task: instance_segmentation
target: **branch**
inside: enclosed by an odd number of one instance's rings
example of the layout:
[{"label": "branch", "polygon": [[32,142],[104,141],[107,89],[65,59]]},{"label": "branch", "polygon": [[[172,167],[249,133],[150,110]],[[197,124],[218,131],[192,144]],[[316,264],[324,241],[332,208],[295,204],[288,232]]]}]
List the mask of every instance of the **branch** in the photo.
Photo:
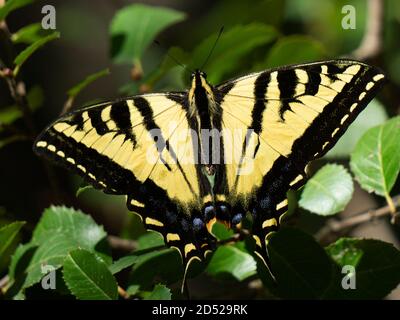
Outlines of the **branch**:
[{"label": "branch", "polygon": [[36,135],[36,131],[32,115],[26,96],[25,84],[21,80],[18,84],[11,71],[10,75],[4,77],[7,83],[12,97],[21,111],[22,113],[25,124],[27,127],[32,138],[33,139]]},{"label": "branch", "polygon": [[134,250],[137,249],[138,245],[136,241],[127,239],[123,239],[116,236],[110,235],[107,237],[110,247],[111,245],[111,248],[119,250],[127,251],[129,252]]},{"label": "branch", "polygon": [[368,0],[367,16],[367,20],[366,31],[360,45],[357,49],[353,51],[351,55],[355,58],[359,60],[367,60],[373,58],[377,56],[381,53],[382,49],[382,40],[384,1],[382,0]]},{"label": "branch", "polygon": [[122,287],[118,286],[118,293],[122,298],[127,300],[131,298],[130,297],[129,295]]},{"label": "branch", "polygon": [[[32,141],[37,134],[30,106],[26,96],[26,89],[24,81],[18,81],[14,73],[10,68],[12,67],[2,67],[7,65],[1,61],[2,68],[0,71],[0,77],[6,80],[11,95],[22,114],[26,126],[29,133],[29,137]],[[61,195],[58,182],[54,170],[48,164],[46,161],[42,160],[41,162],[53,192],[55,199],[59,200]],[[1,21],[0,27],[4,34],[7,36],[1,45],[12,53],[14,49],[11,39],[11,34],[5,21]],[[0,1],[0,7],[4,5],[4,1]]]},{"label": "branch", "polygon": [[4,275],[4,277],[0,279],[0,289],[4,288],[8,283],[9,282],[9,278],[7,274],[5,277]]},{"label": "branch", "polygon": [[[343,231],[356,226],[363,223],[372,221],[378,218],[393,215],[391,221],[392,223],[396,223],[398,216],[393,214],[391,206],[387,205],[376,210],[370,210],[356,215],[342,220],[341,221],[334,218],[328,220],[325,226],[319,230],[315,237],[322,243],[329,235]],[[400,207],[400,194],[391,199],[395,207]]]},{"label": "branch", "polygon": [[[10,91],[12,97],[23,114],[23,118],[28,129],[33,139],[36,134],[35,128],[32,115],[26,96],[25,84],[22,81],[18,82],[14,74],[13,70],[11,70],[12,66],[7,64],[7,60],[5,63],[2,63],[2,68],[0,71],[0,76],[6,81]],[[11,61],[9,63],[13,64],[12,61],[14,58],[14,49],[13,44],[11,40],[11,34],[8,28],[7,24],[5,20],[0,22],[0,28],[3,35],[2,42],[1,47],[2,45],[3,50],[10,52]],[[0,0],[0,7],[4,6],[4,1]]]},{"label": "branch", "polygon": [[217,241],[216,245],[221,245],[235,243],[242,240],[246,238],[250,233],[247,229],[238,229],[236,233],[229,238],[227,239]]}]

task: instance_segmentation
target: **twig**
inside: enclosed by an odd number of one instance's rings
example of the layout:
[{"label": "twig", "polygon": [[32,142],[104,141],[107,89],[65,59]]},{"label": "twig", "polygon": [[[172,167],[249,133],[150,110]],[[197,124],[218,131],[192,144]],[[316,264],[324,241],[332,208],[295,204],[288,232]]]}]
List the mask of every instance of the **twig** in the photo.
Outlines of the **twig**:
[{"label": "twig", "polygon": [[351,55],[355,58],[361,60],[367,60],[373,58],[377,56],[381,53],[382,49],[382,38],[383,22],[384,0],[368,0],[367,17],[366,24],[366,31],[360,45],[357,49],[353,51]]},{"label": "twig", "polygon": [[[25,83],[22,81],[18,81],[14,74],[12,70],[8,68],[4,68],[1,72],[0,76],[7,82],[11,95],[21,112],[30,137],[33,140],[37,134],[34,122],[32,113],[26,95]],[[48,164],[48,163],[43,160],[41,162],[49,182],[54,194],[55,200],[60,200],[60,191],[59,186],[54,170]],[[4,47],[2,43],[2,47],[8,48],[11,51],[13,51],[10,32],[8,31],[8,27],[5,21],[1,21],[0,27],[7,36],[4,40]],[[0,2],[0,6],[4,5],[4,2]]]},{"label": "twig", "polygon": [[[10,92],[17,105],[20,109],[23,115],[23,119],[28,129],[30,137],[33,140],[37,134],[32,115],[26,96],[25,84],[21,81],[17,84],[16,79],[12,76],[5,78],[9,87]],[[44,161],[41,161],[51,187],[54,193],[55,198],[58,200],[60,199],[60,192],[59,187],[54,170]]]},{"label": "twig", "polygon": [[[371,221],[375,219],[379,218],[393,214],[391,206],[387,205],[375,210],[370,210],[356,215],[345,219],[340,221],[333,219],[329,219],[324,227],[320,229],[318,233],[316,234],[316,238],[322,243],[327,237],[333,233],[338,233],[349,228],[351,228],[363,223]],[[390,199],[395,207],[400,206],[400,194]],[[392,219],[392,223],[395,223],[394,219]]]},{"label": "twig", "polygon": [[128,299],[131,297],[129,295],[122,287],[118,286],[118,293],[122,298],[127,300]]},{"label": "twig", "polygon": [[8,282],[9,282],[9,278],[7,274],[5,277],[4,275],[4,277],[0,279],[0,289],[5,288],[3,287],[7,286]]},{"label": "twig", "polygon": [[5,293],[7,289],[7,287],[9,283],[9,278],[7,274],[5,277],[4,275],[4,277],[0,279],[0,296],[5,295]]},{"label": "twig", "polygon": [[36,134],[36,130],[34,124],[31,111],[26,97],[26,92],[24,83],[22,82],[17,83],[16,79],[12,76],[8,77],[4,77],[8,85],[11,95],[19,108],[23,114],[23,118],[31,136],[34,138]]},{"label": "twig", "polygon": [[250,232],[246,229],[237,229],[238,232],[231,236],[230,238],[222,240],[217,241],[217,245],[222,245],[226,244],[235,243],[242,240],[250,234]]},{"label": "twig", "polygon": [[68,97],[68,98],[64,104],[64,105],[60,114],[60,116],[64,115],[65,114],[71,110],[73,106],[74,101],[74,97]]},{"label": "twig", "polygon": [[123,239],[116,236],[110,235],[107,238],[110,246],[114,249],[126,251],[130,252],[138,248],[138,246],[137,242],[133,240]]}]

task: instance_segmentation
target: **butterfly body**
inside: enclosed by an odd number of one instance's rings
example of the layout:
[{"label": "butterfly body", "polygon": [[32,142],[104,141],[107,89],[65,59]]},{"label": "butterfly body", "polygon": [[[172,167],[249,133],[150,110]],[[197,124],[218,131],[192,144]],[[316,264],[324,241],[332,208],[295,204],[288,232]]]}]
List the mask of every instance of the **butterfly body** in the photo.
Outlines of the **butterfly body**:
[{"label": "butterfly body", "polygon": [[297,189],[305,183],[305,169],[309,162],[322,156],[332,147],[350,124],[374,96],[386,79],[380,70],[360,62],[348,60],[333,60],[273,69],[251,74],[214,86],[208,83],[203,72],[196,70],[191,76],[191,86],[188,91],[141,95],[88,107],[63,116],[50,125],[37,139],[34,148],[37,153],[53,160],[77,172],[96,187],[108,193],[127,195],[127,207],[140,215],[146,228],[162,233],[167,245],[178,249],[186,266],[195,259],[202,259],[215,248],[216,241],[210,230],[217,220],[229,227],[238,227],[248,212],[252,218],[252,236],[256,242],[256,254],[268,265],[267,243],[269,234],[279,228],[282,216],[287,210],[286,192],[290,189]]}]

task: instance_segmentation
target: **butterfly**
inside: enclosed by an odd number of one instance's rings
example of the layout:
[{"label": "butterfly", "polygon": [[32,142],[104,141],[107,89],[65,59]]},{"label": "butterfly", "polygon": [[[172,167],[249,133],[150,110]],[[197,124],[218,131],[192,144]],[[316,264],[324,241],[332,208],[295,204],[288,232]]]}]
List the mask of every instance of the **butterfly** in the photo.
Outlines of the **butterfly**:
[{"label": "butterfly", "polygon": [[255,254],[269,267],[267,245],[270,234],[279,229],[283,215],[288,210],[287,190],[300,188],[306,181],[306,167],[311,161],[321,157],[330,150],[357,116],[368,104],[385,82],[385,75],[377,68],[358,61],[346,60],[332,60],[319,62],[286,66],[250,74],[214,86],[208,83],[205,72],[196,69],[191,75],[191,85],[188,91],[144,94],[93,105],[61,116],[40,134],[34,144],[34,152],[80,174],[87,182],[109,194],[127,195],[127,208],[140,216],[146,228],[161,233],[167,246],[176,248],[180,252],[185,268],[194,260],[202,260],[215,249],[217,243],[211,228],[218,221],[230,228],[239,228],[246,217],[252,220],[251,234],[255,242]]}]

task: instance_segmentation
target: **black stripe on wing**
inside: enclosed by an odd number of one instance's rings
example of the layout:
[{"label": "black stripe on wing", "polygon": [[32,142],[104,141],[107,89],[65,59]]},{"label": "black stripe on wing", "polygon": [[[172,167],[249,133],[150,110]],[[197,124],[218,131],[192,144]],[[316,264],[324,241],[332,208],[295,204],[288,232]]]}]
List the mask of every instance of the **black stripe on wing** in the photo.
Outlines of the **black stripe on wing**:
[{"label": "black stripe on wing", "polygon": [[[286,199],[286,194],[289,189],[296,189],[303,185],[305,181],[304,170],[307,164],[311,161],[322,156],[331,149],[352,122],[373,98],[386,81],[384,76],[379,69],[360,63],[361,68],[351,81],[344,86],[342,91],[336,95],[332,102],[328,103],[323,110],[314,120],[301,137],[295,140],[290,155],[278,157],[271,169],[263,178],[262,185],[258,190],[252,205],[252,210],[254,221],[252,233],[259,239],[256,251],[268,262],[265,240],[269,233],[278,229],[280,216],[286,211],[285,207],[277,209],[278,204]],[[317,75],[320,65],[305,68],[309,74],[314,74],[314,79],[318,79]],[[328,72],[342,72],[343,68],[328,67]],[[313,92],[316,87],[308,85],[309,92]],[[329,78],[336,79],[335,73],[331,73]],[[271,223],[271,219],[276,219],[276,225]]]}]

